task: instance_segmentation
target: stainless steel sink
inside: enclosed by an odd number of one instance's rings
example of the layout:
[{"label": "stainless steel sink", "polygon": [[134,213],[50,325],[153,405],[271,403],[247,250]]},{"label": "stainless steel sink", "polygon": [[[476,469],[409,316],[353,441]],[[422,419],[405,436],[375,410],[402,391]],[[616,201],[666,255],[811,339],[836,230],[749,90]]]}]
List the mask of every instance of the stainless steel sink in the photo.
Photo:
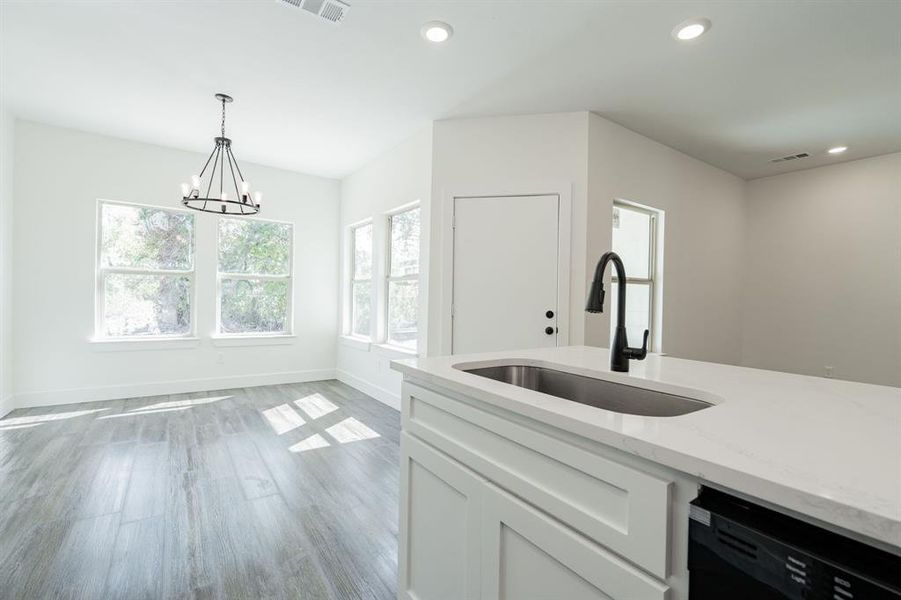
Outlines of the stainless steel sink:
[{"label": "stainless steel sink", "polygon": [[542,367],[519,365],[506,365],[478,368],[460,368],[465,372],[588,405],[615,412],[643,416],[666,417],[682,415],[714,406],[707,402],[682,396],[612,382]]}]

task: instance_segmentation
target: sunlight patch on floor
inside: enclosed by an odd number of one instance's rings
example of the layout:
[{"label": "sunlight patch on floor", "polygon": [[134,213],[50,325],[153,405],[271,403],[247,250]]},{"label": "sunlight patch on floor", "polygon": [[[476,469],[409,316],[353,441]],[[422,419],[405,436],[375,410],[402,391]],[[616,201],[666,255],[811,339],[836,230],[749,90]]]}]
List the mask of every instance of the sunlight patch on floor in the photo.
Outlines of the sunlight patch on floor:
[{"label": "sunlight patch on floor", "polygon": [[233,396],[206,397],[201,397],[192,399],[160,402],[141,407],[136,408],[124,413],[98,417],[98,419],[105,419],[161,413],[183,411],[191,408],[195,406],[208,404],[231,398]]},{"label": "sunlight patch on floor", "polygon": [[317,419],[338,410],[338,407],[319,393],[314,393],[293,402],[311,419]]},{"label": "sunlight patch on floor", "polygon": [[28,428],[36,427],[41,425],[44,423],[19,424],[21,425],[4,426],[2,421],[0,421],[0,431],[4,431],[21,429]]},{"label": "sunlight patch on floor", "polygon": [[380,435],[355,418],[350,417],[326,429],[326,432],[341,444],[369,439],[378,438]]},{"label": "sunlight patch on floor", "polygon": [[320,448],[327,447],[330,445],[328,441],[319,434],[315,434],[289,447],[289,451],[296,453],[299,453]]},{"label": "sunlight patch on floor", "polygon": [[307,422],[288,404],[283,404],[278,406],[262,411],[264,417],[278,436],[302,426]]},{"label": "sunlight patch on floor", "polygon": [[100,416],[96,419],[102,420],[125,417],[133,417],[150,414],[182,411],[190,409],[190,406],[186,406],[182,407],[176,407],[151,410],[137,410],[124,413]]},{"label": "sunlight patch on floor", "polygon": [[74,418],[108,410],[110,408],[101,408],[99,409],[94,409],[75,411],[64,412],[39,415],[7,418],[0,421],[0,426],[5,428],[10,426],[21,425],[36,424]]},{"label": "sunlight patch on floor", "polygon": [[157,409],[184,407],[188,407],[212,403],[231,398],[231,394],[226,396],[210,397],[201,397],[193,399],[170,401],[162,402],[138,408],[129,412],[147,411]]}]

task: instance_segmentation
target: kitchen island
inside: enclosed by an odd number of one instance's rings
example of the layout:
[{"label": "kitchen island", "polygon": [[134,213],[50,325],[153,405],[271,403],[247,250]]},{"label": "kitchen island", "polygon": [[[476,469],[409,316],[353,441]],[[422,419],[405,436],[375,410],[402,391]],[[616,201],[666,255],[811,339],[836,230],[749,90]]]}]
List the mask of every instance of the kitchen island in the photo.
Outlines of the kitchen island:
[{"label": "kitchen island", "polygon": [[[403,375],[403,457],[399,571],[402,598],[514,598],[526,591],[540,598],[543,585],[564,597],[687,598],[687,539],[689,505],[702,485],[720,489],[901,556],[901,389],[650,355],[627,373],[611,373],[606,348],[564,347],[489,354],[411,359],[392,363]],[[603,410],[464,371],[500,365],[538,366],[706,402],[710,407],[678,416],[652,417]]]}]

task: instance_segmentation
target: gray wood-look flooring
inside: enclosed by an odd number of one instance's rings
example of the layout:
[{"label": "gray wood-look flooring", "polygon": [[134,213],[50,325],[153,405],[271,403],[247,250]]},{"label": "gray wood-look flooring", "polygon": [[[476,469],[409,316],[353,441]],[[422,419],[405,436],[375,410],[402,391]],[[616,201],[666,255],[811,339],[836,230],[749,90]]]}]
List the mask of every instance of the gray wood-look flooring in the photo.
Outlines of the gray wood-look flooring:
[{"label": "gray wood-look flooring", "polygon": [[335,380],[19,410],[0,420],[0,598],[46,599],[219,598],[387,599],[396,597],[399,448],[400,417],[396,411]]}]

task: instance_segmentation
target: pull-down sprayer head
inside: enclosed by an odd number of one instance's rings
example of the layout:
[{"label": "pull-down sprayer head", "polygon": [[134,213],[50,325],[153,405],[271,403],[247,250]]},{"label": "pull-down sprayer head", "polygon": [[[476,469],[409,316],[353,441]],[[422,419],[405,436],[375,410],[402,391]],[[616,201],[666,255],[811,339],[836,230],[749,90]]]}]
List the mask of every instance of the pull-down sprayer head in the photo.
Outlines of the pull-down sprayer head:
[{"label": "pull-down sprayer head", "polygon": [[585,310],[590,313],[602,313],[605,296],[605,291],[603,281],[598,279],[596,279],[592,282]]}]

